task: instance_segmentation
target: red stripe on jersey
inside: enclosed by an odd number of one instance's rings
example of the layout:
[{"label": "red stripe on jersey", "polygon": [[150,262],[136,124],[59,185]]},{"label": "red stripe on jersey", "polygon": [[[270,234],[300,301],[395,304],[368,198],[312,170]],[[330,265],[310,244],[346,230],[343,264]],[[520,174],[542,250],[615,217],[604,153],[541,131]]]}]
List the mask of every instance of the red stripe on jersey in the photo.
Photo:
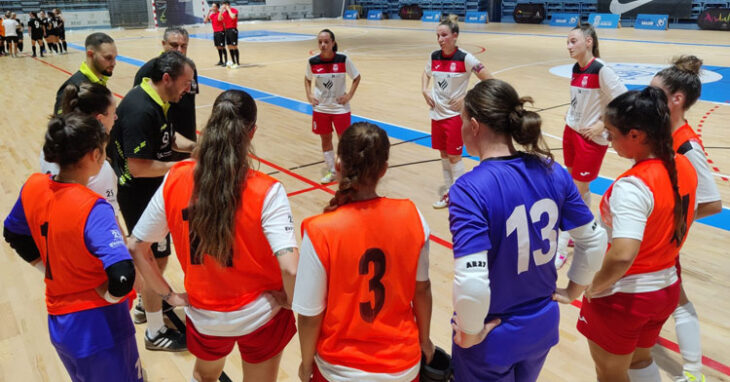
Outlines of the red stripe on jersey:
[{"label": "red stripe on jersey", "polygon": [[579,74],[575,73],[572,75],[571,86],[582,88],[593,89],[600,89],[599,74]]},{"label": "red stripe on jersey", "polygon": [[431,68],[432,72],[446,72],[461,73],[466,72],[466,69],[464,61],[440,60],[432,60]]},{"label": "red stripe on jersey", "polygon": [[318,74],[344,73],[346,73],[346,65],[343,61],[342,63],[324,63],[313,65],[311,69],[313,74],[317,75]]}]

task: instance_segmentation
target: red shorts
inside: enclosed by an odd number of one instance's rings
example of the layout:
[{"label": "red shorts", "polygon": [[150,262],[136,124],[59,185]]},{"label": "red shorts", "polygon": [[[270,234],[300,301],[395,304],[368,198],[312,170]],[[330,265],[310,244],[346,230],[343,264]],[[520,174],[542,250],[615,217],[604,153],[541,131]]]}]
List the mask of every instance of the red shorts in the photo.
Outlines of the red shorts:
[{"label": "red shorts", "polygon": [[331,134],[333,131],[333,126],[338,136],[342,135],[346,129],[351,125],[351,114],[350,112],[342,114],[330,114],[313,111],[312,118],[312,130],[315,134],[320,135]]},{"label": "red shorts", "polygon": [[[314,364],[313,371],[312,379],[311,377],[310,382],[328,382],[328,380],[322,375],[317,366],[315,362]],[[418,376],[411,382],[419,382],[419,378]]]},{"label": "red shorts", "polygon": [[589,182],[597,178],[599,174],[600,168],[608,146],[601,145],[585,138],[573,129],[566,125],[564,129],[563,140],[563,153],[565,166],[572,169],[571,175],[574,180],[585,182]]},{"label": "red shorts", "polygon": [[277,355],[285,348],[296,332],[295,319],[291,310],[281,309],[277,315],[255,331],[244,336],[227,337],[211,336],[199,333],[190,319],[186,317],[187,328],[186,333],[187,346],[190,353],[203,360],[210,361],[216,360],[226,356],[232,351],[234,344],[238,344],[242,359],[249,363],[259,363],[267,360]]},{"label": "red shorts", "polygon": [[456,116],[441,120],[431,120],[431,141],[433,149],[444,151],[449,155],[462,155],[463,142],[461,133],[462,121],[460,116]]},{"label": "red shorts", "polygon": [[590,303],[584,296],[577,325],[577,329],[588,339],[594,342],[610,353],[619,355],[630,354],[637,348],[651,348],[657,342],[662,326],[678,305],[680,289],[680,283],[676,282],[670,286],[654,292],[638,293],[618,293],[605,297],[592,299]]}]

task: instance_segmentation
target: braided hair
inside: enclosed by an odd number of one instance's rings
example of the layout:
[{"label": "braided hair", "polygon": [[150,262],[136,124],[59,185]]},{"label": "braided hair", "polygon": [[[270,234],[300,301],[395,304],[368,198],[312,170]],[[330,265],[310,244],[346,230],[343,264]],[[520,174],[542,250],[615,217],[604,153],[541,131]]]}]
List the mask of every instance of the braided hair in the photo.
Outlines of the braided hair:
[{"label": "braided hair", "polygon": [[376,125],[365,122],[358,122],[350,126],[343,134],[338,143],[337,154],[340,162],[339,177],[339,187],[334,196],[324,210],[325,212],[334,211],[340,206],[350,203],[357,192],[361,187],[375,185],[386,167],[389,156],[390,143],[386,132]]}]

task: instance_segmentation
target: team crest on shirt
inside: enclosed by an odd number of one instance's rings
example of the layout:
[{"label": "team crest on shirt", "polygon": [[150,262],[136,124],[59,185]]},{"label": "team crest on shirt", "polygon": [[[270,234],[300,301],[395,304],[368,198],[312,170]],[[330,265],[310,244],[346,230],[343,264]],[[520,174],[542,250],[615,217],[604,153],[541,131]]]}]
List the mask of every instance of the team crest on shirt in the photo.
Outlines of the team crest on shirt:
[{"label": "team crest on shirt", "polygon": [[454,62],[452,62],[450,66],[450,70],[452,71],[456,71],[456,63]]},{"label": "team crest on shirt", "polygon": [[337,71],[338,69],[338,64],[334,64],[333,67],[333,71]]},{"label": "team crest on shirt", "polygon": [[581,86],[583,87],[587,87],[588,79],[588,77],[587,76],[583,76],[582,80],[581,81]]}]

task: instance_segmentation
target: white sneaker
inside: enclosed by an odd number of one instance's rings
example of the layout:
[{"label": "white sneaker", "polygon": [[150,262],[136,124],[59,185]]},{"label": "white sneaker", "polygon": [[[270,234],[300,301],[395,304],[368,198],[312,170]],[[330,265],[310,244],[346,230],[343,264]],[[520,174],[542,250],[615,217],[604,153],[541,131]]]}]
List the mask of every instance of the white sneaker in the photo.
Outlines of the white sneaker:
[{"label": "white sneaker", "polygon": [[556,269],[559,270],[564,266],[569,257],[569,253],[562,253],[558,251],[555,256],[555,261],[554,259]]},{"label": "white sneaker", "polygon": [[239,68],[239,65],[234,63],[234,65],[233,63],[230,67],[231,69],[235,69]]},{"label": "white sneaker", "polygon": [[232,61],[227,61],[226,66],[229,67],[233,65]]},{"label": "white sneaker", "polygon": [[674,378],[674,382],[706,382],[706,379],[704,375],[705,374],[699,373],[699,375],[692,374],[691,372],[684,370],[682,376],[676,377]]},{"label": "white sneaker", "polygon": [[321,178],[320,183],[323,184],[328,184],[336,180],[336,175],[334,172],[330,171],[328,171],[325,175],[325,176]]},{"label": "white sneaker", "polygon": [[449,201],[449,194],[447,193],[443,195],[441,199],[433,203],[432,206],[435,209],[442,209],[448,207]]}]

